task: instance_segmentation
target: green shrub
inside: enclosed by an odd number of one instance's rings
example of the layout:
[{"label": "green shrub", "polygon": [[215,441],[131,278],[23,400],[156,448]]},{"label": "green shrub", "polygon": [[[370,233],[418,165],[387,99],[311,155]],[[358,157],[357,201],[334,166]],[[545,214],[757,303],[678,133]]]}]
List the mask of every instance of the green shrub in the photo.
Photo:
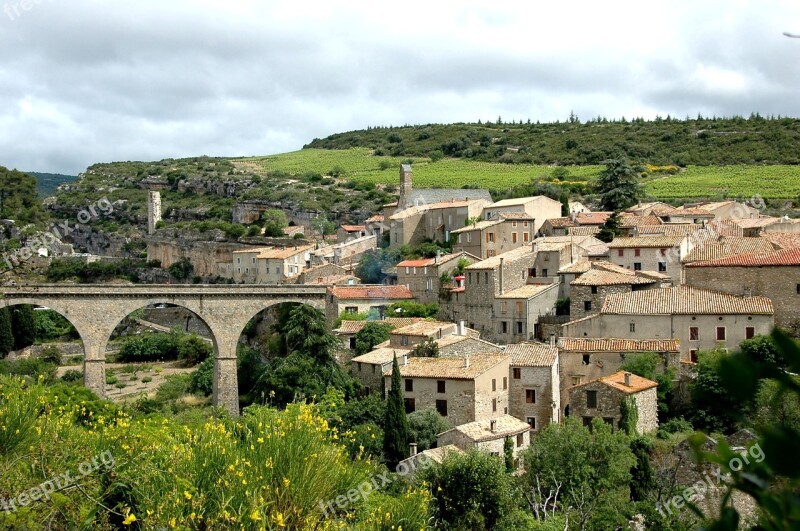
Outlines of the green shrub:
[{"label": "green shrub", "polygon": [[106,377],[106,384],[109,385],[113,385],[117,383],[119,381],[117,377],[113,375],[111,375]]},{"label": "green shrub", "polygon": [[143,383],[148,383],[152,382],[152,377],[148,376],[146,376],[141,379],[142,384]]},{"label": "green shrub", "polygon": [[213,358],[209,357],[199,365],[196,371],[192,373],[189,387],[189,391],[193,393],[198,393],[209,397],[213,391],[213,382],[214,360]]},{"label": "green shrub", "polygon": [[75,369],[69,369],[61,376],[61,380],[65,382],[78,382],[83,380],[83,372]]}]

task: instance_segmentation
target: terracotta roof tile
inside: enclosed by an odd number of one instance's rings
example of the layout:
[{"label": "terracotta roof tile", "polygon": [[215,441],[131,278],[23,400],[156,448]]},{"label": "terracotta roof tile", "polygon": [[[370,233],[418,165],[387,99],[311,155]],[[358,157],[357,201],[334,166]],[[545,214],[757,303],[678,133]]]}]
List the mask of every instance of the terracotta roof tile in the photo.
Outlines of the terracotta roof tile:
[{"label": "terracotta roof tile", "polygon": [[395,355],[398,357],[398,363],[403,364],[403,356],[409,354],[411,350],[394,348],[384,347],[381,348],[377,348],[365,354],[352,358],[351,362],[374,364],[381,364],[381,365],[392,362]]},{"label": "terracotta roof tile", "polygon": [[533,257],[532,247],[529,245],[525,245],[520,247],[470,265],[464,268],[468,270],[479,270],[494,269],[499,266],[501,257],[504,258],[507,265],[517,260],[527,257]]},{"label": "terracotta roof tile", "polygon": [[[510,415],[503,415],[493,419],[487,419],[480,420],[457,426],[447,431],[457,431],[463,434],[471,440],[475,442],[479,442],[498,439],[513,436],[530,430],[530,426],[526,423]],[[491,424],[492,420],[495,422],[495,430],[491,431]]]},{"label": "terracotta roof tile", "polygon": [[644,226],[659,226],[664,223],[656,216],[651,214],[646,216],[640,216],[630,213],[622,213],[620,216],[620,227],[625,228]]},{"label": "terracotta roof tile", "polygon": [[655,225],[646,225],[638,226],[634,229],[642,236],[647,235],[659,235],[670,236],[687,235],[697,230],[699,226],[694,224],[690,224],[670,223],[671,224]]},{"label": "terracotta roof tile", "polygon": [[579,388],[594,383],[600,383],[619,391],[629,395],[657,387],[658,383],[654,381],[641,377],[630,372],[630,386],[625,384],[626,371],[619,371],[608,376],[573,387],[571,389]]},{"label": "terracotta roof tile", "polygon": [[642,236],[640,237],[626,237],[616,238],[607,245],[612,249],[625,248],[668,248],[678,246],[684,238],[681,236]]},{"label": "terracotta roof tile", "polygon": [[[407,365],[400,365],[401,376],[408,378],[431,378],[465,380],[472,380],[499,364],[510,364],[511,356],[504,354],[485,354],[475,354],[465,357],[447,357],[431,358],[409,357]],[[465,367],[465,359],[469,360],[468,367]],[[390,370],[386,375],[392,375]]]},{"label": "terracotta roof tile", "polygon": [[511,299],[530,298],[535,296],[550,288],[558,284],[528,284],[495,296],[496,299]]},{"label": "terracotta roof tile", "polygon": [[769,253],[775,250],[769,241],[756,237],[726,237],[717,242],[703,242],[695,247],[685,256],[680,261],[684,263],[724,258],[742,254],[755,253]]},{"label": "terracotta roof tile", "polygon": [[796,266],[800,265],[800,249],[796,248],[792,249],[787,249],[766,253],[757,253],[741,254],[717,259],[694,262],[686,265],[689,267],[753,267],[786,266]]},{"label": "terracotta roof tile", "polygon": [[341,225],[341,229],[347,232],[361,232],[366,230],[366,229],[365,225]]},{"label": "terracotta roof tile", "polygon": [[742,228],[761,228],[781,222],[781,218],[773,217],[761,217],[763,218],[745,219],[732,219],[731,222],[737,225]]},{"label": "terracotta roof tile", "polygon": [[550,367],[557,361],[558,351],[557,347],[542,343],[522,343],[518,344],[509,344],[504,353],[512,355],[512,366],[541,367]]},{"label": "terracotta roof tile", "polygon": [[418,322],[398,328],[392,331],[392,335],[423,336],[430,336],[437,333],[443,329],[456,326],[455,323],[423,320]]},{"label": "terracotta roof tile", "polygon": [[385,218],[383,214],[377,214],[372,216],[365,220],[365,223],[370,223],[383,222]]},{"label": "terracotta roof tile", "polygon": [[388,317],[382,320],[375,320],[371,321],[363,320],[358,321],[354,320],[342,320],[342,321],[338,329],[332,331],[342,334],[354,334],[362,330],[366,323],[373,322],[387,324],[394,328],[406,326],[422,320],[424,319],[420,317],[408,318],[396,318]]},{"label": "terracotta roof tile", "polygon": [[680,341],[677,339],[629,339],[607,338],[578,338],[562,337],[558,339],[558,348],[563,351],[574,352],[680,352]]},{"label": "terracotta roof tile", "polygon": [[771,300],[765,297],[758,296],[744,297],[721,292],[682,285],[675,287],[637,291],[623,294],[612,294],[607,296],[601,310],[601,314],[648,315],[735,314],[750,314],[773,315],[774,311]]},{"label": "terracotta roof tile", "polygon": [[583,212],[575,214],[575,222],[579,225],[601,225],[605,223],[607,219],[611,216],[612,212]]},{"label": "terracotta roof tile", "polygon": [[582,236],[587,235],[594,235],[600,232],[600,226],[593,226],[589,226],[567,227],[567,234],[572,235],[578,235]]},{"label": "terracotta roof tile", "polygon": [[561,228],[572,227],[577,226],[577,223],[573,222],[570,217],[561,217],[557,218],[551,218],[546,220],[546,223],[548,223],[554,228]]},{"label": "terracotta roof tile", "polygon": [[401,285],[388,286],[380,285],[362,285],[360,286],[337,286],[328,288],[328,293],[340,299],[350,300],[357,299],[412,299],[413,295],[407,286]]},{"label": "terracotta roof tile", "polygon": [[625,273],[604,270],[593,268],[583,274],[569,284],[579,286],[599,286],[622,285],[635,285],[654,284],[655,280],[638,276],[632,271]]},{"label": "terracotta roof tile", "polygon": [[292,246],[288,246],[284,248],[276,247],[266,247],[238,250],[233,252],[232,254],[249,254],[256,253],[256,257],[259,259],[284,259],[313,249],[314,245],[306,245],[296,247]]},{"label": "terracotta roof tile", "polygon": [[768,232],[762,232],[759,236],[770,242],[775,248],[779,249],[800,248],[800,234],[796,233]]}]

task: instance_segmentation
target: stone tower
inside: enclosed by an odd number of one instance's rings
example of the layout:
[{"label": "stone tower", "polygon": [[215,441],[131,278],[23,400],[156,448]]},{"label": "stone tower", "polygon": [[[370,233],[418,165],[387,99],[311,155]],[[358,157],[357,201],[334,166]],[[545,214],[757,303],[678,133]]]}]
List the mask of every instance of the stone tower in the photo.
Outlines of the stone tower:
[{"label": "stone tower", "polygon": [[412,169],[411,164],[402,164],[400,171],[400,192],[398,204],[399,209],[402,209],[405,205],[406,200],[412,190]]},{"label": "stone tower", "polygon": [[161,203],[160,192],[157,190],[150,190],[148,194],[148,234],[154,234],[156,229],[156,224],[162,219],[161,214]]}]

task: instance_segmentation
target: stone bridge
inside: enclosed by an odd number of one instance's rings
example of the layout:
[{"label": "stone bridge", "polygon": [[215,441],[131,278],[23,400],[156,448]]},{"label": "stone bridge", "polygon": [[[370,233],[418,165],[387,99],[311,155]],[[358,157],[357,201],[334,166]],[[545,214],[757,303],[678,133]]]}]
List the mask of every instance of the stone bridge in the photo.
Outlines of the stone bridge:
[{"label": "stone bridge", "polygon": [[100,397],[105,397],[105,357],[106,347],[112,333],[118,324],[133,311],[149,305],[166,303],[181,306],[195,313],[207,326],[212,336],[215,358],[213,386],[213,404],[228,409],[234,416],[239,413],[236,351],[239,338],[246,324],[261,311],[275,304],[291,302],[307,304],[325,313],[326,291],[325,286],[228,285],[67,285],[42,284],[0,289],[0,307],[27,304],[47,307],[59,313],[69,320],[79,333],[84,345],[84,384]]}]

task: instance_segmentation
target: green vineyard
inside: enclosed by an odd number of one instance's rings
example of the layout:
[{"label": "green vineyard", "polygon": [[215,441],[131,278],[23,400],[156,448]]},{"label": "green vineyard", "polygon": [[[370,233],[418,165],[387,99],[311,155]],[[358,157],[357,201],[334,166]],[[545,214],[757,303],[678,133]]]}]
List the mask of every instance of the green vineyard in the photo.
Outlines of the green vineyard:
[{"label": "green vineyard", "polygon": [[[647,178],[646,189],[649,195],[659,199],[702,198],[718,199],[725,198],[749,198],[756,194],[769,199],[792,199],[800,195],[800,166],[782,165],[761,166],[751,165],[728,166],[691,166],[674,175]],[[279,171],[295,175],[312,172],[324,175],[335,173],[348,180],[381,184],[397,184],[399,164],[408,158],[399,157],[374,156],[368,148],[353,148],[344,150],[308,149],[276,155],[243,159],[255,163],[267,172]],[[469,186],[498,190],[502,190],[537,179],[549,179],[555,166],[479,162],[458,158],[445,158],[434,162],[429,158],[412,158],[415,185],[421,187],[459,188]],[[566,181],[591,181],[602,170],[603,166],[568,166]]]}]

